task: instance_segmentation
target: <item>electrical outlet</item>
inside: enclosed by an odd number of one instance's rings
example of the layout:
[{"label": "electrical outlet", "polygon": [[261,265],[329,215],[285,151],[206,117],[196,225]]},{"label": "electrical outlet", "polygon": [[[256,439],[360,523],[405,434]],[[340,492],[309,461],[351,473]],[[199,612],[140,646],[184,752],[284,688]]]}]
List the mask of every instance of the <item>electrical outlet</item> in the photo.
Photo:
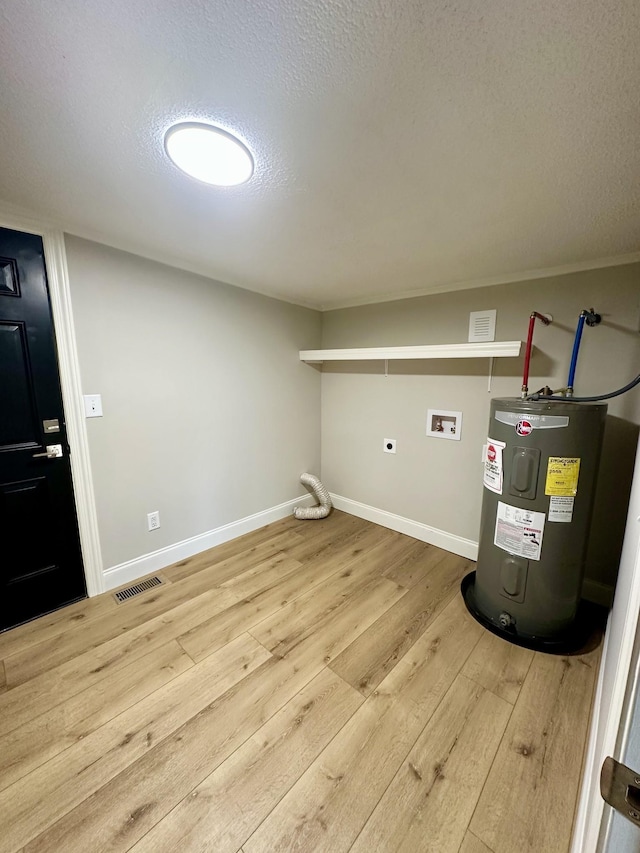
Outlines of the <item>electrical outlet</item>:
[{"label": "electrical outlet", "polygon": [[158,529],[160,526],[160,520],[159,511],[155,511],[147,514],[148,526],[148,530],[151,531]]},{"label": "electrical outlet", "polygon": [[396,454],[396,445],[397,443],[395,439],[391,439],[385,438],[383,442],[383,448],[384,452],[389,453]]}]

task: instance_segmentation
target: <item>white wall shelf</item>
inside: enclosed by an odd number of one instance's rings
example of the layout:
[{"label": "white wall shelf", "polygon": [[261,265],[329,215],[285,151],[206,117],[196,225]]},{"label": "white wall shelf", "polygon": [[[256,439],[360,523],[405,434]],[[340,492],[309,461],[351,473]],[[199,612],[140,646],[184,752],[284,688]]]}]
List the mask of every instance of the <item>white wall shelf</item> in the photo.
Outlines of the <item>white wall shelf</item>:
[{"label": "white wall shelf", "polygon": [[509,341],[505,342],[492,342],[415,346],[338,349],[300,351],[300,361],[320,363],[326,361],[345,361],[419,359],[485,358],[502,357],[517,357],[520,353],[522,341]]}]

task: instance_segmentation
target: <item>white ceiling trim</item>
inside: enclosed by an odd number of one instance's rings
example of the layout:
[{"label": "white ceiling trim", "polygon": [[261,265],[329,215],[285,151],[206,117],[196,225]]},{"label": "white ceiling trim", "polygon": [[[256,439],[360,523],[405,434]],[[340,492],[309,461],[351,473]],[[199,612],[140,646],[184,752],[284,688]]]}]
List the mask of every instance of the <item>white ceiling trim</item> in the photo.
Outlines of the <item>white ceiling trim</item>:
[{"label": "white ceiling trim", "polygon": [[322,312],[402,300],[444,293],[554,277],[573,273],[618,266],[640,262],[640,251],[630,253],[555,266],[457,282],[439,283],[415,290],[388,293],[383,295],[363,297],[355,300],[338,300],[324,303],[308,300],[293,299],[283,295],[213,278],[203,267],[160,253],[141,252],[134,247],[121,242],[117,244],[105,240],[104,236],[84,231],[63,229],[67,233],[124,251],[170,267],[194,274],[227,286],[239,288],[272,299],[305,308]]},{"label": "white ceiling trim", "polygon": [[[108,4],[73,1],[3,3],[0,45],[4,74],[0,96],[0,198],[55,219],[64,230],[244,289],[320,310],[559,274],[640,250],[640,206],[637,91],[640,87],[640,5],[637,0],[566,0],[485,0],[473,3],[377,0],[282,0],[175,2],[168,0],[113,0]],[[256,168],[252,181],[232,189],[214,188],[188,178],[172,165],[163,148],[164,132],[173,122],[205,121],[237,134],[253,152]]]},{"label": "white ceiling trim", "polygon": [[[63,222],[55,218],[40,215],[32,209],[10,203],[0,199],[0,216],[7,220],[29,220],[38,223],[38,229],[56,230],[66,234],[88,240],[113,249],[131,254],[144,259],[205,278],[210,281],[244,290],[272,299],[316,311],[322,310],[316,303],[306,302],[302,300],[294,300],[285,296],[216,279],[205,268],[160,252],[145,252],[131,244],[120,241],[111,241],[102,234],[84,229],[71,229],[65,226]],[[33,233],[43,233],[37,229]],[[30,230],[25,227],[21,230]]]},{"label": "white ceiling trim", "polygon": [[401,300],[450,292],[554,277],[579,272],[624,265],[640,262],[640,251],[626,254],[561,265],[553,267],[525,271],[458,282],[436,284],[425,288],[397,293],[396,292],[378,296],[372,296],[356,300],[335,301],[321,305],[318,310],[327,311]]},{"label": "white ceiling trim", "polygon": [[[317,311],[323,310],[317,303],[289,297],[270,290],[251,287],[239,283],[225,281],[221,278],[216,278],[203,266],[160,252],[151,252],[143,250],[123,241],[113,241],[97,233],[75,228],[71,229],[63,226],[58,226],[67,234],[94,242],[123,252],[204,278],[212,282],[254,293],[260,296],[293,305]],[[637,256],[640,260],[640,252]]]},{"label": "white ceiling trim", "polygon": [[592,270],[625,265],[640,262],[640,251],[550,267],[457,282],[439,283],[420,289],[367,297],[355,300],[341,300],[323,303],[292,299],[285,296],[213,278],[203,267],[157,252],[142,252],[132,245],[109,241],[101,234],[79,229],[69,230],[61,222],[49,217],[39,217],[32,210],[0,200],[0,214],[7,218],[30,219],[39,223],[41,228],[56,229],[158,263],[205,278],[213,282],[255,293],[261,296],[316,311],[322,312],[402,300],[438,294],[548,278]]}]

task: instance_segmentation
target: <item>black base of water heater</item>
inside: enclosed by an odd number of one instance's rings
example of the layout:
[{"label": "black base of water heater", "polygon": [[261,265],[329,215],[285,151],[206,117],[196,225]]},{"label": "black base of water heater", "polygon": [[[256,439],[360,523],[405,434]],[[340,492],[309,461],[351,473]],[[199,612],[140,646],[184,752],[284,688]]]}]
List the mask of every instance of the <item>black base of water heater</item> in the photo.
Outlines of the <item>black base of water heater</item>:
[{"label": "black base of water heater", "polygon": [[504,629],[493,623],[479,608],[476,601],[475,590],[476,571],[473,571],[464,577],[461,583],[461,592],[468,611],[483,627],[505,640],[522,647],[537,651],[560,655],[569,655],[589,651],[599,644],[606,620],[606,609],[584,601],[580,602],[574,622],[569,630],[552,638],[548,638],[521,634],[513,627]]}]

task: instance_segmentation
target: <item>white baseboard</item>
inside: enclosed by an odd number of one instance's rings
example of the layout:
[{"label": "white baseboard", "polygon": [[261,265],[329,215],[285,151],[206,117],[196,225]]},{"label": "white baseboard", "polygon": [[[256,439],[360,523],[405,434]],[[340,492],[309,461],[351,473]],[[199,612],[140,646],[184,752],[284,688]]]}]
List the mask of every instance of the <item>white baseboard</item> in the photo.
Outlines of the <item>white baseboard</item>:
[{"label": "white baseboard", "polygon": [[311,501],[311,496],[307,494],[289,501],[206,532],[118,565],[107,568],[104,572],[104,582],[105,590],[110,590],[138,579],[143,576],[157,571],[170,565],[279,520],[292,513],[294,506],[308,505]]},{"label": "white baseboard", "polygon": [[[478,542],[464,538],[413,520],[331,493],[331,498],[336,509],[340,510],[436,546],[477,562],[478,552]],[[611,607],[614,591],[611,586],[585,578],[583,584],[583,595],[587,600],[605,607]]]},{"label": "white baseboard", "polygon": [[478,543],[416,521],[331,493],[331,498],[336,509],[340,510],[404,534],[446,550],[471,560],[477,560],[478,548]]},{"label": "white baseboard", "polygon": [[597,847],[604,810],[604,801],[596,791],[599,787],[600,764],[598,736],[601,726],[606,725],[603,720],[605,669],[604,663],[608,656],[611,618],[610,613],[605,632],[593,703],[589,734],[585,752],[582,777],[573,830],[570,853],[594,853]]}]

